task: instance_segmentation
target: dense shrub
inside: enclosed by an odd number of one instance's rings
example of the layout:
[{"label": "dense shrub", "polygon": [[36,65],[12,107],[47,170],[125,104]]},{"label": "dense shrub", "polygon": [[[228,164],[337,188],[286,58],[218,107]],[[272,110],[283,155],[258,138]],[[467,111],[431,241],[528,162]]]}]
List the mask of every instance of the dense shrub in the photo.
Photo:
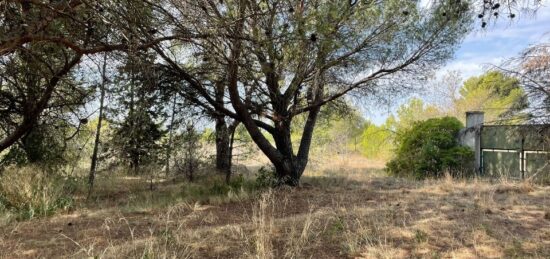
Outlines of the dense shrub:
[{"label": "dense shrub", "polygon": [[277,186],[279,182],[274,168],[273,167],[269,167],[261,166],[256,175],[256,184],[259,188],[272,187]]},{"label": "dense shrub", "polygon": [[387,169],[391,174],[399,176],[405,176],[417,178],[434,177],[441,176],[444,172],[448,172],[454,175],[466,173],[471,171],[473,159],[474,159],[473,151],[466,147],[459,146],[457,139],[458,132],[463,127],[461,122],[453,117],[445,117],[430,119],[415,123],[411,129],[400,135],[397,139],[397,148],[396,157],[387,164]]}]

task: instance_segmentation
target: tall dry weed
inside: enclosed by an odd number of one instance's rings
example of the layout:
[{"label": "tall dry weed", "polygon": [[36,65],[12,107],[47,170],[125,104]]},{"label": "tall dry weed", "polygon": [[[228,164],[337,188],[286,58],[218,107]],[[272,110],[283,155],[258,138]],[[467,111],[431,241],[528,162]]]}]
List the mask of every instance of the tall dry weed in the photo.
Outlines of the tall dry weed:
[{"label": "tall dry weed", "polygon": [[72,203],[72,199],[68,196],[66,182],[58,176],[48,173],[41,169],[36,167],[29,166],[27,167],[11,167],[4,171],[0,179],[0,197],[6,207],[13,209],[20,213],[20,216],[26,218],[32,218],[36,216],[47,216],[59,209],[67,209]]},{"label": "tall dry weed", "polygon": [[254,235],[255,247],[255,258],[263,259],[267,259],[274,258],[273,249],[272,239],[274,230],[274,207],[275,199],[272,190],[269,190],[262,194],[258,202],[258,206],[253,210],[253,215],[252,220],[255,231]]},{"label": "tall dry weed", "polygon": [[314,233],[313,226],[316,220],[312,209],[310,209],[305,218],[301,227],[297,222],[293,222],[290,228],[290,232],[288,233],[287,238],[285,249],[285,258],[303,258],[303,251],[311,240]]}]

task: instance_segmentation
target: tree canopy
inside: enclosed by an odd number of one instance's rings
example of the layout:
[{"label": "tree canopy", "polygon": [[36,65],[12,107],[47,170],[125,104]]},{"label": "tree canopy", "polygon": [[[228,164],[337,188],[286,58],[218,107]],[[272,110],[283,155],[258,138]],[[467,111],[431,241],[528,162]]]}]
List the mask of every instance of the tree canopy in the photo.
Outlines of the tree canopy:
[{"label": "tree canopy", "polygon": [[[194,15],[188,28],[196,35],[211,35],[195,40],[200,60],[190,67],[185,63],[178,62],[168,46],[159,46],[155,49],[168,65],[189,87],[187,92],[197,105],[223,113],[241,122],[250,134],[252,139],[273,163],[280,178],[291,184],[296,184],[306,165],[313,132],[320,107],[351,92],[366,95],[403,88],[403,82],[397,86],[390,83],[398,74],[401,79],[409,76],[410,81],[419,78],[439,64],[450,58],[454,48],[461,40],[470,27],[471,17],[467,2],[443,1],[429,9],[421,9],[416,3],[399,1],[369,2],[358,1],[348,5],[322,0],[302,2],[281,1],[257,2],[252,1],[200,2],[186,2],[174,6],[181,14],[190,13]],[[298,151],[293,150],[290,130],[293,118],[302,113],[308,114]],[[227,105],[220,105],[212,95],[215,84],[224,84],[227,89]],[[185,26],[185,16],[173,14],[164,9],[163,14],[177,26]],[[198,76],[189,72],[204,69],[205,64],[217,63],[213,68],[222,68],[221,72],[214,69]],[[265,137],[262,130],[273,136],[274,145]],[[172,44],[182,43],[176,40]]]},{"label": "tree canopy", "polygon": [[[114,71],[109,93],[120,97],[109,109],[111,126],[119,124],[120,133],[131,132],[134,121],[146,124],[148,129],[163,127],[171,112],[174,116],[177,104],[184,104],[215,120],[217,132],[227,132],[216,137],[221,147],[229,144],[229,134],[240,124],[246,129],[251,139],[273,164],[281,183],[296,185],[307,164],[316,126],[323,107],[348,101],[348,96],[359,98],[380,97],[390,99],[395,95],[406,92],[451,58],[455,49],[472,27],[476,14],[476,5],[467,1],[434,1],[425,7],[414,1],[352,1],[344,3],[325,0],[296,1],[286,0],[255,1],[245,0],[214,1],[206,0],[118,1],[112,2],[90,1],[10,1],[1,2],[0,28],[0,46],[2,79],[0,83],[0,112],[3,116],[0,151],[6,150],[27,135],[50,115],[65,114],[64,121],[79,130],[84,115],[70,113],[95,101],[95,90],[82,82],[83,66],[101,54],[109,53],[110,67],[121,67],[120,71]],[[132,140],[146,139],[157,143],[162,137],[141,138],[148,130]],[[224,151],[218,155],[232,153]],[[221,166],[227,162],[219,160]]]},{"label": "tree canopy", "polygon": [[465,81],[463,87],[459,90],[460,98],[455,102],[456,111],[463,114],[469,110],[476,110],[485,112],[486,123],[499,123],[503,121],[509,122],[518,118],[519,112],[527,107],[527,97],[524,90],[521,88],[519,80],[517,78],[506,76],[505,74],[495,71],[491,71],[479,77],[473,77]]},{"label": "tree canopy", "polygon": [[413,98],[398,107],[394,114],[390,115],[382,125],[370,125],[363,131],[361,143],[362,152],[370,158],[389,159],[398,146],[397,141],[401,136],[406,135],[416,122],[439,117],[450,116],[456,118],[463,123],[465,122],[465,112],[470,111],[484,111],[486,124],[502,124],[525,123],[528,119],[529,96],[521,85],[519,79],[497,71],[490,71],[482,75],[469,78],[462,83],[458,83],[461,79],[454,73],[449,76],[445,76],[443,80],[436,81],[428,90],[432,91],[423,99]]}]

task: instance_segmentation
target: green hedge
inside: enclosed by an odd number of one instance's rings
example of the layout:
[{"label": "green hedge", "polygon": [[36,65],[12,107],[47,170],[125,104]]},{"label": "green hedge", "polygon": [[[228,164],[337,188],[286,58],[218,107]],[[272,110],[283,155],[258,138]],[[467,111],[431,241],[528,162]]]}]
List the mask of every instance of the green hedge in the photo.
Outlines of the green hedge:
[{"label": "green hedge", "polygon": [[391,174],[399,176],[413,177],[419,179],[430,177],[437,177],[442,176],[446,171],[454,175],[462,175],[470,173],[474,157],[474,153],[469,148],[460,146],[457,140],[457,136],[459,131],[463,126],[459,120],[453,117],[444,117],[440,118],[429,119],[425,121],[416,122],[411,129],[398,136],[397,141],[398,147],[395,158],[388,162],[386,166],[387,171]]}]

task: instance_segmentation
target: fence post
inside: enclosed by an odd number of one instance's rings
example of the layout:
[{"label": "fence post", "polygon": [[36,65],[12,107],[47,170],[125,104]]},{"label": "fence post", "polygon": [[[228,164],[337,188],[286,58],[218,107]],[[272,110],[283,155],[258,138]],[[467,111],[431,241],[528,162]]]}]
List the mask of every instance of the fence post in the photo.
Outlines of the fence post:
[{"label": "fence post", "polygon": [[521,141],[520,158],[520,168],[521,178],[524,179],[525,179],[525,158],[524,145],[525,137],[522,136]]}]

